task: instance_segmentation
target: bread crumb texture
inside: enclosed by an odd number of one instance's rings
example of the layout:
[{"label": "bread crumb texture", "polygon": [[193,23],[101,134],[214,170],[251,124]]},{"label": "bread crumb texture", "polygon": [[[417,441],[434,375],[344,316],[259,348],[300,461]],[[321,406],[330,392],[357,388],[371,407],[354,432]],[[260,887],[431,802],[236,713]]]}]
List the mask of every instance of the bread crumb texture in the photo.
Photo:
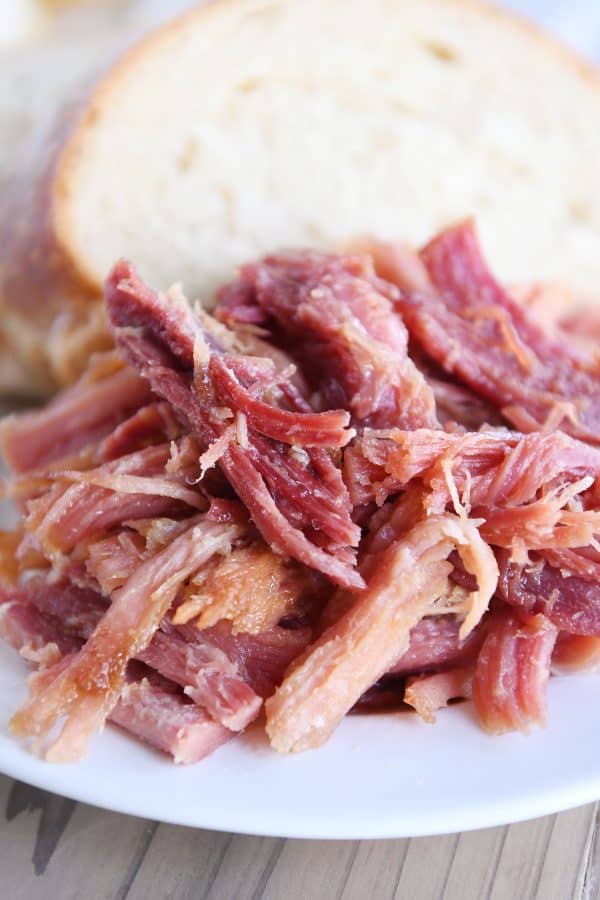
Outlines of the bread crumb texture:
[{"label": "bread crumb texture", "polygon": [[75,255],[99,281],[119,254],[133,258],[150,281],[163,287],[179,278],[190,293],[204,297],[240,262],[283,244],[333,244],[359,233],[422,242],[439,227],[459,217],[474,213],[493,264],[504,279],[562,278],[581,291],[600,281],[600,104],[599,83],[562,50],[512,18],[469,2],[384,0],[286,0],[263,2],[236,0],[190,16],[182,26],[166,28],[120,66],[99,93],[94,114],[80,132],[67,172],[71,189],[66,196],[61,227]]}]

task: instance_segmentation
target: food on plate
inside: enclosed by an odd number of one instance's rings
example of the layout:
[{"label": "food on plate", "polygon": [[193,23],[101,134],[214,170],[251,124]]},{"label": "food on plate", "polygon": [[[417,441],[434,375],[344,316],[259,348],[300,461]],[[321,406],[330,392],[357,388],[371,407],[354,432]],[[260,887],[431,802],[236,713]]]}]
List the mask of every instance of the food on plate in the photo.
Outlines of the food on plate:
[{"label": "food on plate", "polygon": [[409,705],[428,723],[453,699],[471,698],[481,727],[494,734],[543,725],[549,676],[597,665],[600,636],[600,361],[596,352],[559,325],[537,320],[535,308],[496,281],[483,256],[472,220],[444,229],[418,252],[369,239],[363,251],[284,250],[242,266],[234,279],[217,290],[212,314],[187,303],[179,285],[162,294],[144,281],[131,262],[117,261],[105,281],[105,312],[116,348],[93,357],[82,377],[44,407],[11,416],[0,425],[0,440],[11,474],[5,489],[21,511],[15,528],[0,535],[0,634],[32,667],[28,698],[12,718],[12,731],[54,762],[83,756],[91,738],[109,720],[181,762],[196,762],[259,719],[275,751],[303,751],[323,744],[347,713]]},{"label": "food on plate", "polygon": [[[510,14],[467,0],[221,0],[205,5],[148,36],[100,79],[91,93],[83,85],[91,71],[108,64],[124,37],[115,33],[129,15],[130,2],[113,29],[89,27],[84,40],[68,35],[61,45],[62,66],[36,45],[39,68],[14,76],[0,66],[6,90],[0,104],[4,140],[0,155],[0,171],[6,154],[11,172],[0,198],[0,390],[40,396],[74,381],[93,351],[111,343],[102,307],[102,283],[109,268],[122,255],[135,261],[144,280],[163,291],[180,278],[189,297],[209,302],[217,285],[231,279],[234,267],[283,246],[310,246],[331,250],[360,233],[394,241],[400,236],[418,246],[450,222],[474,213],[494,267],[508,283],[559,279],[571,286],[575,302],[594,291],[600,277],[600,89],[597,74],[566,50]],[[65,91],[70,104],[54,119],[47,111]],[[460,392],[447,388],[448,403],[461,402]],[[29,95],[40,97],[39,107],[29,110]],[[30,120],[41,125],[28,139]]]}]

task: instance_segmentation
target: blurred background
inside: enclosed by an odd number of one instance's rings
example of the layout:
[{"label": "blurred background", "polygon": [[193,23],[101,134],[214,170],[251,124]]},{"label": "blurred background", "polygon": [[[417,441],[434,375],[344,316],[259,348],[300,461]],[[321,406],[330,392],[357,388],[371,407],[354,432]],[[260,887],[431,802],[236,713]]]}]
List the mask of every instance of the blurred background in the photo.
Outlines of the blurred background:
[{"label": "blurred background", "polygon": [[[179,11],[195,4],[192,0],[20,0],[0,0],[0,41],[5,44],[12,43],[39,35],[57,28],[81,28],[83,20],[86,27],[100,27],[105,24],[115,25],[133,34],[171,16]],[[502,0],[496,4],[510,7],[538,21],[588,57],[600,63],[600,0]]]},{"label": "blurred background", "polygon": [[497,5],[507,6],[536,20],[588,57],[600,63],[600,0],[505,0]]},{"label": "blurred background", "polygon": [[[126,47],[154,26],[201,2],[201,0],[0,0],[0,126],[3,136],[3,149],[0,155],[0,185],[11,176],[15,162],[30,148],[47,138],[58,111],[80,95],[81,89],[109,67]],[[537,22],[561,38],[590,60],[600,65],[600,0],[496,0],[496,5],[504,5]],[[407,3],[421,0],[398,0]]]}]

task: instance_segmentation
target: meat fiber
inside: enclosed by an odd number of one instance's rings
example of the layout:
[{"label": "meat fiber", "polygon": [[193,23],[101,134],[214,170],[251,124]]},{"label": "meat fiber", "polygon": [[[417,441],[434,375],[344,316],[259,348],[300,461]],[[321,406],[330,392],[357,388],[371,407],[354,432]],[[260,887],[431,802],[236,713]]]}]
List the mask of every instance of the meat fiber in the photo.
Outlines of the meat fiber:
[{"label": "meat fiber", "polygon": [[[118,702],[109,715],[109,721],[119,726],[153,747],[170,755],[175,763],[196,763],[233,737],[234,733],[214,721],[202,708],[186,699],[176,686],[139,665],[128,667],[127,681]],[[63,654],[75,653],[81,644],[77,638],[69,635],[61,620],[45,616],[32,604],[22,601],[0,604],[0,637],[16,649],[29,665],[43,668],[58,663]]]},{"label": "meat fiber", "polygon": [[[184,302],[169,301],[143,284],[131,266],[122,262],[115,267],[106,285],[107,308],[117,342],[159,396],[170,402],[205,449],[222,437],[228,424],[216,411],[228,409],[233,394],[223,392],[223,383],[233,384],[253,406],[252,425],[239,405],[231,411],[234,417],[243,416],[244,428],[229,439],[219,453],[218,464],[249,511],[256,526],[272,549],[316,568],[339,583],[354,588],[363,586],[361,578],[352,567],[352,548],[359,542],[360,532],[350,519],[351,504],[339,472],[323,449],[323,430],[331,447],[339,447],[353,436],[345,427],[349,418],[344,412],[308,413],[284,410],[261,399],[261,414],[252,387],[265,390],[265,374],[272,373],[268,383],[271,393],[285,377],[271,366],[247,363],[242,356],[225,352],[224,343],[234,339],[206,317],[201,321]],[[313,435],[310,445],[298,448],[294,434],[306,439],[307,431]],[[287,427],[289,434],[285,444],[277,439]]]},{"label": "meat fiber", "polygon": [[553,651],[551,668],[552,674],[567,674],[591,670],[597,670],[600,665],[600,637],[575,635],[567,632],[559,632]]},{"label": "meat fiber", "polygon": [[129,682],[122,691],[118,702],[110,713],[109,720],[157,749],[169,754],[175,763],[188,764],[199,762],[234,737],[234,733],[212,719],[208,713],[194,703],[188,703],[180,693],[170,690],[146,678],[137,681]]},{"label": "meat fiber", "polygon": [[306,652],[294,666],[272,698],[266,702],[267,732],[273,746],[281,752],[300,751],[322,744],[364,692],[382,676],[407,649],[411,630],[424,616],[435,613],[437,601],[443,610],[448,590],[448,576],[452,568],[446,558],[455,547],[462,554],[466,565],[478,577],[478,588],[470,597],[468,611],[460,630],[464,638],[480,619],[495,588],[497,570],[490,550],[480,539],[474,525],[452,516],[440,516],[424,520],[381,552],[364,592],[348,610]]},{"label": "meat fiber", "polygon": [[406,330],[402,321],[392,310],[398,294],[390,284],[377,277],[369,255],[336,255],[306,250],[264,258],[261,262],[241,267],[239,280],[220,291],[218,313],[226,322],[253,321],[267,327],[299,361],[318,391],[324,408],[340,407],[351,410],[355,422],[360,425],[409,427],[432,426],[436,422],[434,397],[425,380],[408,355]]},{"label": "meat fiber", "polygon": [[420,254],[434,290],[423,290],[420,283],[401,295],[398,306],[411,336],[423,351],[447,372],[493,403],[510,422],[522,432],[560,427],[574,437],[600,444],[600,363],[594,355],[583,351],[560,335],[552,336],[491,276],[480,249],[472,222],[466,222],[447,230],[432,240]]},{"label": "meat fiber", "polygon": [[[280,681],[287,666],[310,639],[311,628],[301,626],[291,629],[276,626],[263,629],[258,634],[233,633],[230,624],[222,619],[211,628],[200,629],[193,625],[177,626],[168,619],[164,619],[147,647],[139,652],[136,658],[182,688],[185,694],[208,711],[212,717],[234,731],[240,731],[256,717],[262,705],[261,698],[269,695]],[[44,620],[61,624],[70,652],[91,636],[108,608],[108,600],[95,590],[78,587],[66,581],[52,581],[44,576],[33,576],[22,586],[0,589],[0,602],[16,604],[22,609],[34,609]],[[123,584],[141,563],[141,557],[137,555],[129,573],[123,577]]]},{"label": "meat fiber", "polygon": [[494,615],[478,658],[472,687],[474,703],[480,722],[487,731],[496,734],[514,730],[529,731],[533,725],[544,725],[546,710],[546,688],[549,677],[552,653],[557,636],[557,628],[543,616],[520,617],[507,611],[503,611]]},{"label": "meat fiber", "polygon": [[441,709],[447,706],[451,700],[470,698],[472,694],[473,671],[469,669],[459,668],[454,668],[440,673],[408,679],[404,695],[404,702],[413,707],[420,717],[429,724],[434,724],[436,720],[436,713]]},{"label": "meat fiber", "polygon": [[528,563],[511,562],[510,555],[506,550],[497,554],[500,572],[498,594],[505,603],[532,613],[543,613],[561,630],[578,635],[600,637],[600,583],[555,567],[533,554]]},{"label": "meat fiber", "polygon": [[[185,694],[209,713],[211,717],[233,731],[242,730],[257,716],[263,701],[241,676],[235,662],[220,648],[205,638],[198,631],[196,640],[187,641],[165,620],[146,647],[136,654],[137,659],[182,688]],[[53,584],[41,577],[31,579],[24,589],[9,592],[9,596],[24,598],[42,614],[63,623],[66,632],[86,640],[91,637],[107,609],[106,600],[93,591],[77,588],[63,583]]]},{"label": "meat fiber", "polygon": [[468,487],[468,501],[472,508],[517,506],[533,500],[541,489],[566,485],[588,478],[593,482],[600,474],[600,451],[561,432],[523,435],[505,430],[484,431],[473,433],[450,433],[425,429],[407,431],[398,429],[380,430],[367,429],[360,440],[355,441],[346,455],[352,458],[352,469],[346,464],[345,472],[352,491],[364,501],[367,497],[383,503],[387,497],[405,487],[415,478],[422,479],[436,497],[435,505],[442,507],[451,500],[449,474],[459,495],[464,495]]},{"label": "meat fiber", "polygon": [[39,468],[50,462],[70,455],[112,433],[126,415],[143,405],[150,397],[150,390],[147,383],[129,367],[124,366],[122,359],[115,351],[95,358],[85,375],[74,387],[63,392],[47,406],[42,409],[7,417],[0,426],[0,448],[6,461],[14,472],[21,473]]},{"label": "meat fiber", "polygon": [[78,758],[85,750],[89,737],[100,728],[117,701],[125,683],[125,671],[128,661],[145,649],[162,618],[171,605],[179,584],[215,553],[226,553],[236,535],[235,527],[214,524],[199,520],[161,552],[143,563],[114,596],[110,607],[83,648],[57,676],[37,695],[32,696],[13,717],[11,723],[15,734],[34,737],[39,741],[49,738],[52,731],[62,718],[66,717],[58,738],[50,743],[46,755],[49,760],[62,761]]},{"label": "meat fiber", "polygon": [[147,647],[138,654],[139,659],[182,687],[186,695],[209,712],[212,718],[233,731],[241,731],[258,716],[263,701],[241,677],[234,662],[221,650],[205,641],[187,642],[175,630],[169,629],[167,634],[159,630]]},{"label": "meat fiber", "polygon": [[396,676],[424,672],[430,672],[457,666],[463,666],[475,660],[485,635],[486,621],[482,621],[463,641],[459,638],[460,622],[457,617],[449,615],[423,618],[411,631],[407,651],[394,663],[385,676]]},{"label": "meat fiber", "polygon": [[326,586],[315,576],[295,564],[290,564],[275,554],[260,540],[234,550],[227,557],[215,559],[204,567],[191,581],[186,590],[184,600],[176,609],[173,618],[174,624],[183,624],[193,619],[199,628],[206,628],[223,619],[231,620],[233,632],[258,634],[276,625],[288,615],[301,618],[304,613],[311,613],[316,599],[327,594]]},{"label": "meat fiber", "polygon": [[34,544],[50,560],[57,554],[69,552],[81,541],[100,536],[123,521],[165,516],[191,510],[206,509],[207,503],[203,495],[187,483],[199,474],[198,453],[190,465],[172,474],[165,471],[171,455],[171,445],[159,444],[133,453],[98,467],[84,471],[56,472],[51,491],[30,502],[24,524],[28,548]]}]

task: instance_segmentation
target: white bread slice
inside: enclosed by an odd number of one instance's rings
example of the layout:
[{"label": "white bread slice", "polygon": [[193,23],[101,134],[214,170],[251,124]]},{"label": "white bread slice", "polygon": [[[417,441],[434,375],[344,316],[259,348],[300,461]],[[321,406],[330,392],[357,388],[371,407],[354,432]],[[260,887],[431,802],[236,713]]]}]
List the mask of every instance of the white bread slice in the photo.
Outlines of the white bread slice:
[{"label": "white bread slice", "polygon": [[161,28],[128,53],[95,90],[81,116],[67,129],[46,167],[29,166],[29,199],[20,188],[12,192],[10,228],[0,220],[0,292],[5,326],[21,344],[25,386],[38,387],[71,379],[81,359],[68,348],[89,349],[80,330],[96,339],[101,281],[119,255],[131,257],[151,283],[162,288],[181,279],[189,296],[205,299],[239,262],[286,244],[334,245],[358,233],[421,242],[450,220],[474,214],[493,265],[505,280],[564,279],[578,292],[600,295],[600,80],[597,74],[562,47],[513,16],[468,0],[220,0]]}]

